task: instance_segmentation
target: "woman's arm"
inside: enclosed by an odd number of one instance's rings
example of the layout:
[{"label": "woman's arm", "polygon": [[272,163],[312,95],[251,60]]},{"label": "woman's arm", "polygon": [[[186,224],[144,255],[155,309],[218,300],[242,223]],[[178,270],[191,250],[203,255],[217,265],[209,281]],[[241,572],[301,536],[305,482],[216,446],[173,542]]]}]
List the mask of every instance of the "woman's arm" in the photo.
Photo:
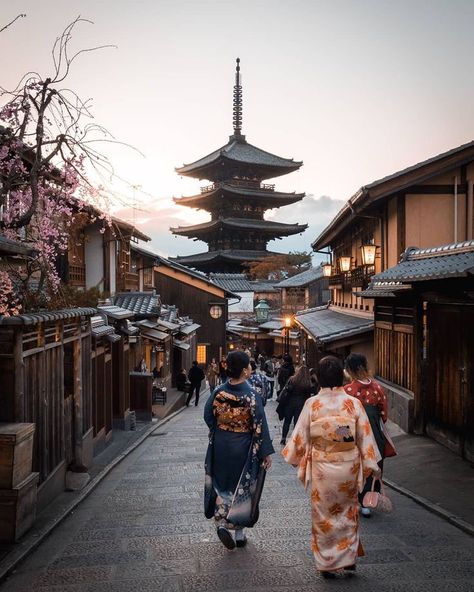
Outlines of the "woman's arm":
[{"label": "woman's arm", "polygon": [[214,429],[216,426],[216,419],[213,412],[213,403],[215,395],[217,392],[217,388],[208,398],[205,405],[204,410],[204,420],[209,428],[210,429]]}]

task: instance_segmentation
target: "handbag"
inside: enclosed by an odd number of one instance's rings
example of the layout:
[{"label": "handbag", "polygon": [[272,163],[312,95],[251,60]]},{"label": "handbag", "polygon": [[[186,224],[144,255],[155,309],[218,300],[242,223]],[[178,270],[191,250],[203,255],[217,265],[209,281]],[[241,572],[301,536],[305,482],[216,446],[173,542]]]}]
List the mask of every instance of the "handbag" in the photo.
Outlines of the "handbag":
[{"label": "handbag", "polygon": [[[381,512],[388,513],[392,512],[393,508],[392,500],[386,495],[384,486],[381,480],[373,478],[371,490],[367,492],[364,496],[363,501],[363,506],[367,508],[373,509]],[[380,481],[381,490],[380,493],[374,490],[376,481]]]}]

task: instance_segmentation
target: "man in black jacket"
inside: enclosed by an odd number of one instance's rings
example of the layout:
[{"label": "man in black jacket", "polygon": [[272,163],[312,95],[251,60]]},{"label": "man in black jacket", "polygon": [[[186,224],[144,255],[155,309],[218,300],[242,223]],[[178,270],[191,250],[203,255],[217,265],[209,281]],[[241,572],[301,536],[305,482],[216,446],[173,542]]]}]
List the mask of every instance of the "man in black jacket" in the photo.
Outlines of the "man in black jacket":
[{"label": "man in black jacket", "polygon": [[195,406],[198,406],[200,390],[201,390],[201,384],[205,377],[204,371],[199,367],[197,361],[193,361],[192,366],[188,373],[188,378],[191,384],[190,391],[187,398],[186,402],[186,406],[188,406],[194,392],[196,392],[195,397]]},{"label": "man in black jacket", "polygon": [[278,389],[278,396],[291,376],[295,375],[295,370],[292,358],[288,353],[283,356],[283,363],[279,371],[277,379],[279,388]]}]

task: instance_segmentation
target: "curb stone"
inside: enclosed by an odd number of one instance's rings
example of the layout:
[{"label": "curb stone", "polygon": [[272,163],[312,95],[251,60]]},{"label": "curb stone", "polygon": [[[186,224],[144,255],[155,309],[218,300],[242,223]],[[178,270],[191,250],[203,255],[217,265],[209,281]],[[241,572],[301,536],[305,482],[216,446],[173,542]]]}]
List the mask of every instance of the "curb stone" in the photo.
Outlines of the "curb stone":
[{"label": "curb stone", "polygon": [[398,485],[390,480],[384,478],[383,481],[388,487],[401,494],[413,500],[414,502],[447,521],[454,526],[469,535],[474,537],[474,526],[468,522],[441,507],[425,498],[403,487]]},{"label": "curb stone", "polygon": [[47,524],[38,532],[27,534],[24,541],[20,542],[0,563],[0,583],[4,581],[9,574],[40,545],[65,518],[84,500],[115,467],[157,430],[167,423],[186,409],[184,406],[149,428],[136,440],[118,455],[102,469],[66,507],[62,509],[60,513]]}]

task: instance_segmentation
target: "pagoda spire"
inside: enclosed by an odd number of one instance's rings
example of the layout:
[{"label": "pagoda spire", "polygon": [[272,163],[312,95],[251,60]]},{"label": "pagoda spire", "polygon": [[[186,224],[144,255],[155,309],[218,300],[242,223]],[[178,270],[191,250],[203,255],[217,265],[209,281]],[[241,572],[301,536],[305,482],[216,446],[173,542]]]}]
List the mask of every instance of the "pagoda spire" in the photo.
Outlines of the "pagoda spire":
[{"label": "pagoda spire", "polygon": [[243,139],[244,137],[241,132],[242,128],[242,90],[240,72],[240,58],[236,58],[236,64],[235,83],[233,91],[233,125],[234,137],[241,138]]}]

